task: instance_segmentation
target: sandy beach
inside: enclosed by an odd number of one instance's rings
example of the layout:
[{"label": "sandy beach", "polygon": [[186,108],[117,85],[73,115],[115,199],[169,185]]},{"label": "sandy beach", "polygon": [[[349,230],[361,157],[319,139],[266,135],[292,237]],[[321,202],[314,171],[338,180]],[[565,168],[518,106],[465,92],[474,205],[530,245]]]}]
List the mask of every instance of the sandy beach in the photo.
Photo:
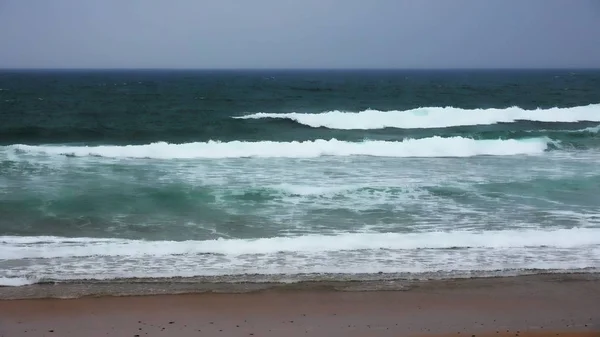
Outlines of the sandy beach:
[{"label": "sandy beach", "polygon": [[[27,336],[221,336],[458,336],[600,336],[600,279],[594,275],[547,275],[415,282],[403,291],[340,291],[312,285],[297,285],[243,293],[206,293],[142,296],[90,296],[74,299],[28,299],[0,301],[0,337]],[[0,288],[0,293],[13,292],[15,288]]]}]

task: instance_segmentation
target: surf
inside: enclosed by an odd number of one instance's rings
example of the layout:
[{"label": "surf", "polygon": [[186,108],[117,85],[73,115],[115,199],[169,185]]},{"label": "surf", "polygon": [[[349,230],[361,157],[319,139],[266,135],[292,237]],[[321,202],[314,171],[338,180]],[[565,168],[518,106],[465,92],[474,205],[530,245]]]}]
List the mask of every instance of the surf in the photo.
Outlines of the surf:
[{"label": "surf", "polygon": [[397,250],[480,248],[525,248],[529,247],[576,248],[582,246],[600,245],[600,228],[573,228],[552,230],[534,229],[524,229],[477,231],[443,231],[408,233],[344,233],[329,235],[316,234],[299,236],[249,239],[221,239],[197,241],[154,241],[121,239],[73,238],[41,236],[37,237],[16,237],[8,236],[0,237],[0,255],[7,259],[23,259],[101,256],[121,256],[136,257],[151,256],[160,257],[178,255],[215,254],[235,256],[253,254],[302,253],[315,253],[382,249]]},{"label": "surf", "polygon": [[212,276],[285,275],[292,279],[297,275],[308,275],[309,279],[321,279],[323,275],[352,274],[405,273],[405,277],[418,277],[424,273],[433,273],[439,277],[456,277],[457,273],[473,274],[479,271],[513,271],[518,274],[531,269],[558,270],[597,268],[600,257],[600,232],[598,228],[580,228],[545,230],[538,228],[488,231],[446,231],[399,233],[355,233],[319,234],[285,237],[175,241],[149,241],[145,240],[50,237],[44,236],[18,237],[0,236],[0,253],[8,262],[0,273],[0,285],[16,286],[30,283],[75,280],[101,280],[138,278]]},{"label": "surf", "polygon": [[460,126],[489,125],[501,123],[512,123],[523,120],[542,122],[559,122],[566,123],[588,121],[600,121],[600,104],[592,104],[585,106],[528,110],[517,107],[513,107],[502,109],[495,108],[485,109],[465,109],[450,107],[425,107],[403,111],[399,110],[382,111],[378,110],[366,110],[358,112],[349,112],[336,110],[319,113],[257,113],[234,117],[240,119],[288,119],[315,128],[323,127],[331,129],[354,130],[382,129],[387,128],[415,129],[442,128]]},{"label": "surf", "polygon": [[446,138],[436,136],[422,139],[407,139],[400,141],[387,141],[367,140],[360,142],[341,141],[337,139],[287,142],[265,141],[250,142],[240,141],[222,142],[218,141],[198,142],[179,144],[160,142],[142,145],[108,146],[66,146],[48,145],[36,146],[19,144],[4,147],[13,153],[76,157],[136,158],[141,159],[197,159],[250,158],[313,158],[325,156],[361,156],[384,157],[468,157],[485,155],[490,156],[531,155],[544,153],[553,141],[548,138],[478,140],[464,137],[452,137]]}]

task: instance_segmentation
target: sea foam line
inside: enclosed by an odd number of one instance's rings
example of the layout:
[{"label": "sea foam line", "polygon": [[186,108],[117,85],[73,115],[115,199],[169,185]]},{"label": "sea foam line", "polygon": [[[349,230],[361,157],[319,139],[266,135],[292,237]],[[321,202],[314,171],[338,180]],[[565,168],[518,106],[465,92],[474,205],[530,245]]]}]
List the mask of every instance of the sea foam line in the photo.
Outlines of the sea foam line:
[{"label": "sea foam line", "polygon": [[18,237],[8,236],[0,237],[0,256],[5,259],[82,257],[89,256],[124,256],[133,258],[146,256],[159,257],[178,255],[217,254],[232,256],[253,254],[308,253],[315,254],[333,252],[388,249],[395,250],[468,248],[486,248],[493,249],[541,247],[548,248],[575,248],[585,246],[600,245],[600,228],[573,228],[571,229],[545,230],[533,229],[519,230],[485,231],[481,232],[469,231],[402,233],[348,233],[333,235],[308,235],[293,237],[282,237],[251,239],[222,239],[199,241],[153,241],[118,239],[112,239],[45,237]]},{"label": "sea foam line", "polygon": [[258,157],[267,158],[313,158],[323,156],[364,156],[387,157],[466,157],[482,155],[497,156],[535,154],[543,153],[552,141],[544,137],[519,140],[513,139],[478,140],[461,137],[444,138],[437,136],[423,139],[406,139],[402,141],[376,141],[350,142],[333,139],[296,142],[281,142],[269,141],[247,142],[242,141],[222,142],[214,141],[177,144],[159,142],[143,145],[109,146],[62,146],[46,145],[42,146],[20,145],[11,145],[5,148],[16,152],[51,155],[63,155],[79,157],[92,156],[114,158],[153,158],[157,159],[230,158]]},{"label": "sea foam line", "polygon": [[425,128],[441,128],[457,126],[482,125],[488,125],[500,123],[510,123],[522,120],[545,122],[563,122],[600,121],[600,103],[591,105],[566,108],[558,108],[527,110],[517,107],[513,107],[502,109],[463,109],[451,107],[426,107],[402,111],[396,110],[387,111],[371,110],[366,110],[359,112],[331,111],[319,113],[256,113],[232,118],[247,119],[275,118],[282,119],[289,119],[311,127],[324,127],[332,129],[371,129],[394,128],[412,129]]},{"label": "sea foam line", "polygon": [[583,132],[596,133],[600,133],[600,125],[597,125],[599,126],[585,128],[585,129],[574,131],[577,132]]}]

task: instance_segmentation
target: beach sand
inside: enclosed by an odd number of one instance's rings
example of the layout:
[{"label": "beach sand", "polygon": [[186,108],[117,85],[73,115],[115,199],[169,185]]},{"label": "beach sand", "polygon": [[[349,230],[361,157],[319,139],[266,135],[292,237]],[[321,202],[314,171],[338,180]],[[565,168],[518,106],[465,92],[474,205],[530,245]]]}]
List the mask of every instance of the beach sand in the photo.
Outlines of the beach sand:
[{"label": "beach sand", "polygon": [[[565,274],[511,277],[415,282],[404,290],[386,291],[337,291],[330,286],[298,285],[244,293],[200,293],[171,295],[86,297],[75,299],[28,299],[0,301],[0,337],[32,336],[140,336],[328,336],[532,336],[574,336],[585,337],[600,336],[600,280],[597,276]],[[16,288],[0,288],[0,293],[12,291]]]}]

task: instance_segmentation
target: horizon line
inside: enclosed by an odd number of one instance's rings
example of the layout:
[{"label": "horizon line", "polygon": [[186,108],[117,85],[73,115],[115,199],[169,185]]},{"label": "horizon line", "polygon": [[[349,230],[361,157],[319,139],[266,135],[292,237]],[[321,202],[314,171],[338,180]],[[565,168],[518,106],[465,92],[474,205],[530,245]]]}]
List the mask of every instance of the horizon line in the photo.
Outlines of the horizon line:
[{"label": "horizon line", "polygon": [[83,71],[113,71],[117,70],[122,71],[124,70],[129,71],[366,71],[364,70],[373,71],[467,71],[490,70],[558,70],[600,70],[600,67],[470,67],[454,67],[446,68],[436,67],[424,68],[378,67],[315,67],[287,68],[283,67],[263,68],[244,67],[236,68],[233,67],[229,68],[224,67],[208,68],[158,67],[140,68],[130,67],[0,67],[0,71]]}]

